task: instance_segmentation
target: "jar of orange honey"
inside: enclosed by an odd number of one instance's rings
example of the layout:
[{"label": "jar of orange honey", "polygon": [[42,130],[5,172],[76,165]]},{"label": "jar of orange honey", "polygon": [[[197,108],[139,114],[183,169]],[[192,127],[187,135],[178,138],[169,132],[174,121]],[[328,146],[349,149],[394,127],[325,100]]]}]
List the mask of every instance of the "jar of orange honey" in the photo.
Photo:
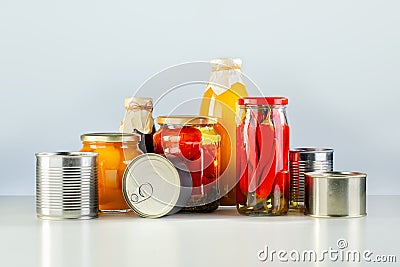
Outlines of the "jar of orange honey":
[{"label": "jar of orange honey", "polygon": [[98,153],[97,165],[98,173],[98,194],[99,212],[124,212],[129,211],[129,207],[125,202],[122,191],[122,178],[127,165],[135,158],[143,153],[139,148],[140,136],[136,134],[108,133],[90,133],[81,135],[81,139],[84,145],[80,152],[93,152]]}]

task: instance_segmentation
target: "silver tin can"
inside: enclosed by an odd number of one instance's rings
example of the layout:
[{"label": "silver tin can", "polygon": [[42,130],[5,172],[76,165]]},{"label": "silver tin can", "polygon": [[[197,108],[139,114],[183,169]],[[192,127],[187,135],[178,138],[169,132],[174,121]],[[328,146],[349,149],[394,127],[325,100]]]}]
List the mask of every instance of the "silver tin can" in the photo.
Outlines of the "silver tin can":
[{"label": "silver tin can", "polygon": [[38,218],[47,219],[89,219],[98,217],[98,199],[97,176],[96,159],[97,161],[97,153],[77,152],[67,152],[45,153],[36,153],[36,210]]},{"label": "silver tin can", "polygon": [[301,210],[304,208],[305,190],[305,178],[304,174],[307,172],[317,172],[315,171],[324,172],[333,171],[333,158],[334,150],[329,148],[295,148],[290,151],[289,155],[290,167],[290,210]]},{"label": "silver tin can", "polygon": [[124,197],[131,209],[141,217],[156,218],[173,214],[177,212],[186,205],[191,195],[192,189],[192,180],[189,173],[176,169],[170,161],[158,154],[148,153],[137,157],[129,164],[125,171],[123,178],[123,191]]},{"label": "silver tin can", "polygon": [[306,178],[305,213],[307,215],[318,217],[360,217],[366,215],[366,174],[358,172],[327,172],[319,173],[305,173]]}]

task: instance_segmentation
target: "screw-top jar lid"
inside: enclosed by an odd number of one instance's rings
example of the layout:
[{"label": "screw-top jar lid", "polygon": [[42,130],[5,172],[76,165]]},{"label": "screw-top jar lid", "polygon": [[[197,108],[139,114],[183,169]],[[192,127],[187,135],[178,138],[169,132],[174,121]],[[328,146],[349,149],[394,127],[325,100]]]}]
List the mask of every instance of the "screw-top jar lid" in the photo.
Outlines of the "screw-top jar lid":
[{"label": "screw-top jar lid", "polygon": [[81,141],[86,142],[139,142],[141,139],[140,135],[131,133],[89,133],[81,135]]},{"label": "screw-top jar lid", "polygon": [[182,125],[199,125],[216,124],[217,122],[217,118],[205,116],[161,116],[156,119],[157,123],[161,125],[165,124]]},{"label": "screw-top jar lid", "polygon": [[284,97],[244,97],[246,98],[242,98],[238,99],[238,104],[241,105],[287,105],[288,103],[288,98]]}]

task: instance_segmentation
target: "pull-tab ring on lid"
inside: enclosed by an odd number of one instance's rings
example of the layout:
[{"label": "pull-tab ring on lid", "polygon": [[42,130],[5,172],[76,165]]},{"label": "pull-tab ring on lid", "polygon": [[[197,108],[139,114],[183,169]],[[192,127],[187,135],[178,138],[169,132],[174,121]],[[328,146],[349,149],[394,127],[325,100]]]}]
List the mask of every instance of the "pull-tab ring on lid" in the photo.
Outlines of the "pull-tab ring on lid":
[{"label": "pull-tab ring on lid", "polygon": [[153,188],[151,184],[149,183],[143,183],[145,184],[141,184],[131,195],[130,198],[132,202],[136,204],[148,199],[149,198],[152,196],[153,192]]}]

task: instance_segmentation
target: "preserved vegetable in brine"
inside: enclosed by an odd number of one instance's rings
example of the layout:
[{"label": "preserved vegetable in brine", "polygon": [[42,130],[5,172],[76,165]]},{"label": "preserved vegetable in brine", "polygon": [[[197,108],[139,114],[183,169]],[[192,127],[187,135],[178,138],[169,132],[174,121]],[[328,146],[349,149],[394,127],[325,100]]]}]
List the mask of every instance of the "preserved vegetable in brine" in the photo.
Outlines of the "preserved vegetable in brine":
[{"label": "preserved vegetable in brine", "polygon": [[288,161],[289,151],[289,126],[287,125],[285,107],[288,102],[286,98],[277,97],[244,98],[238,101],[241,106],[240,115],[240,120],[237,127],[237,162],[237,173],[239,181],[236,194],[237,198],[237,208],[239,213],[249,215],[282,215],[286,214],[288,210],[289,190],[289,165]]},{"label": "preserved vegetable in brine", "polygon": [[208,212],[213,211],[218,208],[220,195],[217,179],[219,178],[220,137],[215,130],[214,127],[217,121],[214,118],[204,117],[174,116],[158,117],[157,122],[161,127],[154,135],[154,149],[155,153],[165,156],[179,171],[187,173],[192,179],[192,191],[190,199],[182,211],[191,212]]}]

